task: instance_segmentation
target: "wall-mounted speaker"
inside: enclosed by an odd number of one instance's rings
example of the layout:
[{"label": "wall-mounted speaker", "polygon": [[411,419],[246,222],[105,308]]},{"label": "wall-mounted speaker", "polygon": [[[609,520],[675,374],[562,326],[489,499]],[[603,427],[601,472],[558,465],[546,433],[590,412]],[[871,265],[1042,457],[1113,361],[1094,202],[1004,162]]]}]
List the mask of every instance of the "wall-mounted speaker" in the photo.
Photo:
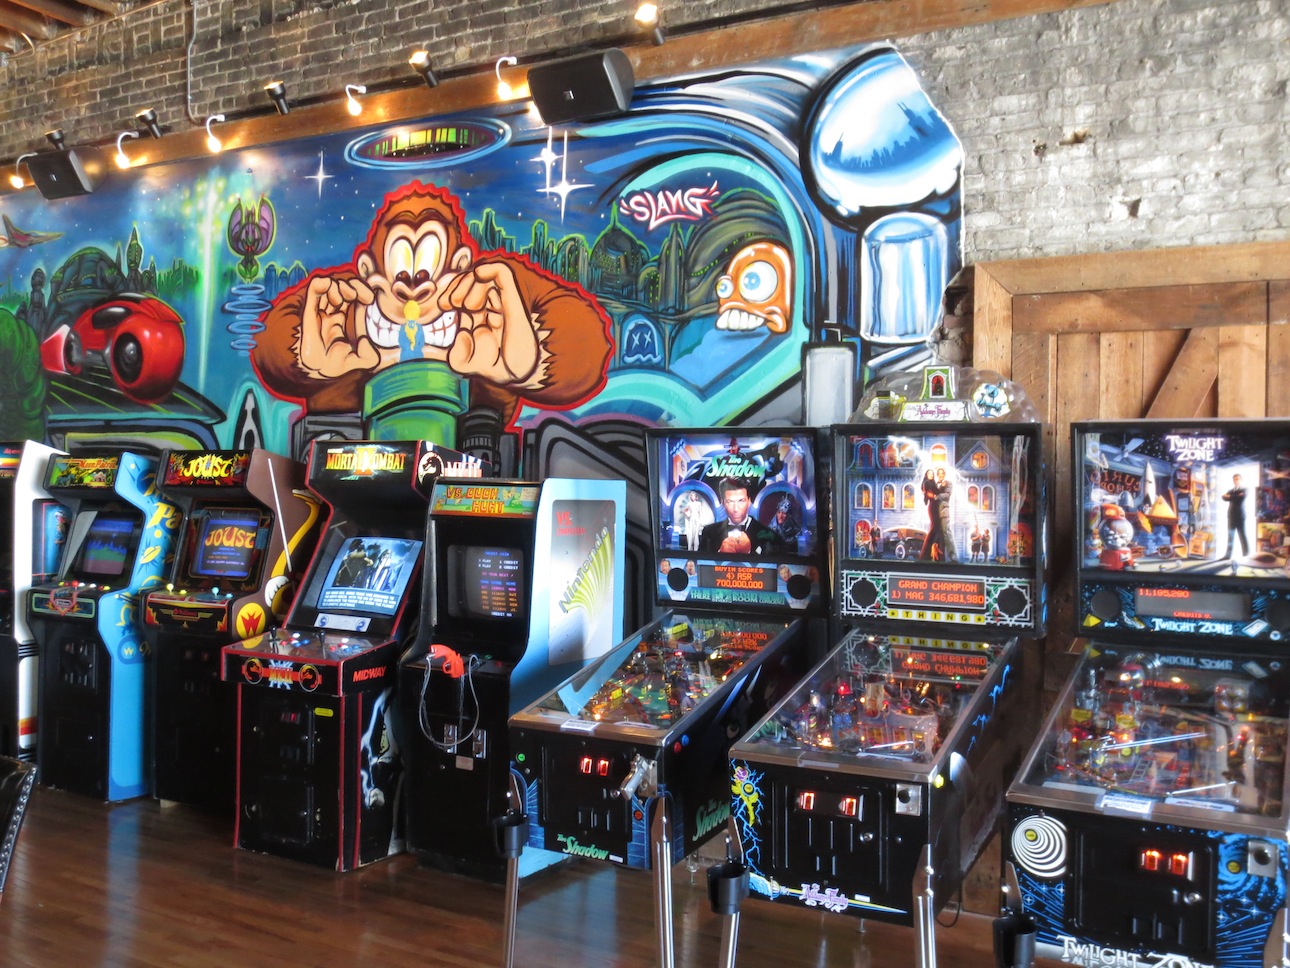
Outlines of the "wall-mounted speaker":
[{"label": "wall-mounted speaker", "polygon": [[623,113],[628,109],[634,89],[634,75],[630,59],[621,49],[612,49],[590,53],[531,68],[528,73],[530,95],[544,123],[550,125],[606,117]]},{"label": "wall-mounted speaker", "polygon": [[37,188],[45,199],[56,199],[92,193],[102,182],[107,172],[107,162],[101,150],[91,146],[36,153],[24,162]]}]

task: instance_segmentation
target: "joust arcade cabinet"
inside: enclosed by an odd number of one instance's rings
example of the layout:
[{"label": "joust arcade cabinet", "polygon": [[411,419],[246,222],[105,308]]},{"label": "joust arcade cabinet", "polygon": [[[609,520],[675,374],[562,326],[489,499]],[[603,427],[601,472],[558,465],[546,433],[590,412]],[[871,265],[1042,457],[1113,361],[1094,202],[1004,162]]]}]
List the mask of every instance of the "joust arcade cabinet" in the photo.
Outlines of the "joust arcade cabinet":
[{"label": "joust arcade cabinet", "polygon": [[136,620],[140,593],[164,579],[181,518],[180,510],[162,499],[156,485],[157,458],[118,449],[50,456],[46,477],[46,492],[68,508],[69,529],[56,581],[34,585],[28,596],[27,617],[39,646],[40,672],[38,766],[41,783],[116,802],[150,793],[151,770],[148,653]]},{"label": "joust arcade cabinet", "polygon": [[[537,484],[512,481],[440,482],[435,487],[428,518],[424,601],[420,636],[401,667],[399,691],[405,729],[407,846],[423,864],[499,882],[507,872],[492,821],[507,811],[512,758],[506,723],[510,716],[616,645],[623,635],[626,482],[552,478]],[[535,849],[523,855],[521,877],[568,856]]]},{"label": "joust arcade cabinet", "polygon": [[[1075,612],[1086,647],[1007,795],[1010,830],[1005,842],[1005,878],[1013,920],[1036,932],[1037,954],[1070,964],[1245,968],[1290,965],[1286,912],[1288,807],[1286,761],[1290,690],[1290,423],[1281,420],[1081,422],[1072,427],[1075,537]],[[1027,959],[1005,950],[1000,963],[1023,965]]]},{"label": "joust arcade cabinet", "polygon": [[238,683],[237,778],[236,846],[348,871],[402,850],[397,821],[403,771],[394,697],[397,659],[414,632],[428,494],[440,474],[479,475],[485,466],[478,460],[425,441],[318,441],[312,444],[308,461],[307,484],[329,511],[318,546],[284,626],[223,648],[223,679]]},{"label": "joust arcade cabinet", "polygon": [[5,653],[0,662],[0,754],[28,761],[35,760],[37,745],[38,649],[25,612],[26,597],[32,585],[54,579],[67,531],[66,508],[51,498],[44,488],[48,458],[59,451],[38,442],[28,441],[21,444],[0,444],[0,525],[0,578],[5,583],[0,589],[0,620]]},{"label": "joust arcade cabinet", "polygon": [[723,909],[716,900],[746,876],[753,896],[778,903],[915,926],[918,964],[935,965],[934,916],[952,896],[998,823],[1004,788],[1022,745],[1008,736],[1020,719],[1022,636],[1042,635],[1045,618],[1045,500],[1041,429],[1019,388],[995,376],[938,364],[869,388],[858,415],[878,419],[833,427],[836,610],[844,636],[822,661],[731,749],[731,862],[710,871],[715,909],[733,919],[724,926],[728,964],[734,965],[739,893]]},{"label": "joust arcade cabinet", "polygon": [[[702,430],[649,430],[646,436],[658,617],[511,719],[511,742],[530,845],[653,872],[660,963],[673,964],[670,868],[721,830],[729,814],[728,750],[731,740],[749,726],[806,670],[807,626],[825,615],[815,430],[722,428]],[[518,885],[508,875],[507,939],[513,931]]]},{"label": "joust arcade cabinet", "polygon": [[321,521],[321,504],[305,487],[304,464],[259,448],[238,451],[170,450],[162,455],[159,484],[164,497],[184,511],[184,522],[167,583],[143,593],[142,605],[143,630],[153,648],[155,715],[154,796],[231,814],[235,803],[236,687],[221,680],[221,647],[266,631],[283,620],[314,550]]}]

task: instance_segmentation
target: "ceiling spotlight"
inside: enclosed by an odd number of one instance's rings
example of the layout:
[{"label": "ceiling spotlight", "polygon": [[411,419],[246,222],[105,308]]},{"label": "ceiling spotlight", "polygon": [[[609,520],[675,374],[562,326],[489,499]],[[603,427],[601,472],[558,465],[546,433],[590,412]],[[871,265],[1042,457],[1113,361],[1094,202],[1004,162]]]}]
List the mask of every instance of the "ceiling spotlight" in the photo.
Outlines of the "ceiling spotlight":
[{"label": "ceiling spotlight", "polygon": [[512,56],[503,56],[496,61],[495,72],[498,81],[497,88],[498,97],[504,100],[509,100],[515,96],[515,92],[511,85],[502,78],[501,70],[503,65],[510,66],[515,66],[518,62],[516,57]]},{"label": "ceiling spotlight", "polygon": [[286,97],[284,83],[278,80],[267,83],[264,87],[265,93],[273,103],[279,114],[284,115],[288,114],[290,110]]},{"label": "ceiling spotlight", "polygon": [[640,4],[635,14],[634,18],[642,30],[649,31],[652,42],[655,46],[662,45],[665,41],[665,36],[661,20],[661,14],[657,4],[646,2]]},{"label": "ceiling spotlight", "polygon": [[138,124],[146,129],[152,138],[157,139],[162,138],[162,132],[158,122],[157,114],[155,110],[151,108],[147,108],[137,113],[135,117]]},{"label": "ceiling spotlight", "polygon": [[54,129],[46,133],[46,137],[57,151],[61,151],[65,149],[65,139],[64,132],[60,129]]},{"label": "ceiling spotlight", "polygon": [[417,50],[409,57],[409,64],[422,78],[427,86],[433,88],[438,85],[439,80],[430,63],[428,51],[424,50]]},{"label": "ceiling spotlight", "polygon": [[207,137],[206,142],[208,150],[213,153],[218,153],[222,151],[223,145],[219,138],[212,132],[212,123],[225,122],[225,114],[220,113],[208,117],[205,123]]},{"label": "ceiling spotlight", "polygon": [[16,189],[21,189],[25,187],[26,183],[19,172],[22,164],[26,159],[34,156],[36,152],[28,152],[20,155],[15,162],[14,172],[9,179],[10,184]]},{"label": "ceiling spotlight", "polygon": [[117,166],[122,169],[130,168],[130,158],[123,152],[122,143],[125,138],[132,138],[136,139],[140,137],[140,132],[132,130],[124,130],[117,136],[116,147],[116,154],[115,158]]},{"label": "ceiling spotlight", "polygon": [[349,114],[356,117],[361,115],[363,109],[362,105],[354,95],[367,93],[367,89],[365,85],[357,84],[350,84],[345,86],[346,96],[346,106]]}]

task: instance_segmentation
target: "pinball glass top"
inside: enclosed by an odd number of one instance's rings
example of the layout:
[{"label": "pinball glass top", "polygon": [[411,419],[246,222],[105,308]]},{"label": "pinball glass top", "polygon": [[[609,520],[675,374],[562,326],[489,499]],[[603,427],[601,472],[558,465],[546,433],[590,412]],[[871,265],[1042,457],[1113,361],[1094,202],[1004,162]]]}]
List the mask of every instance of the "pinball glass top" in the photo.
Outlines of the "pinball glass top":
[{"label": "pinball glass top", "polygon": [[615,649],[515,716],[514,720],[566,730],[601,731],[599,727],[665,733],[686,722],[728,685],[743,676],[764,653],[790,637],[793,622],[746,620],[731,617],[670,612],[623,641]]},{"label": "pinball glass top", "polygon": [[1094,647],[1086,651],[1022,772],[1022,785],[1087,803],[1101,809],[1166,819],[1197,811],[1221,811],[1246,817],[1279,818],[1284,816],[1287,715],[1290,710],[1290,681],[1278,660],[1172,655],[1135,649]]},{"label": "pinball glass top", "polygon": [[973,717],[985,684],[999,681],[1006,646],[982,642],[934,640],[910,637],[882,636],[852,632],[751,733],[737,744],[731,756],[758,754],[837,764],[862,763],[867,766],[933,764],[943,746],[954,746],[951,736]]}]

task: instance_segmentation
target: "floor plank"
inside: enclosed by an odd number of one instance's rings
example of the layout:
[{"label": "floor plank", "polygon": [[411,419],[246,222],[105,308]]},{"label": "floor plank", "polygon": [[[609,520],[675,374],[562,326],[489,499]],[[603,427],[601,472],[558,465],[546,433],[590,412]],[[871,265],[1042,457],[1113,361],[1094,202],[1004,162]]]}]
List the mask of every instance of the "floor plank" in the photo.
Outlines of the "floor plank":
[{"label": "floor plank", "polygon": [[[0,908],[0,962],[8,968],[224,968],[250,966],[325,968],[363,964],[391,968],[501,964],[503,888],[432,871],[405,854],[345,875],[231,847],[231,826],[196,810],[143,800],[108,806],[67,792],[38,788],[26,816]],[[524,883],[517,922],[516,965],[525,968],[643,968],[657,963],[650,875],[582,860]],[[907,968],[915,963],[912,930],[752,901],[743,906],[738,965],[831,968]],[[704,870],[682,863],[673,870],[676,968],[720,965],[721,921],[708,908]],[[938,928],[939,963],[948,966],[990,966],[990,919],[965,913],[954,926]]]}]

